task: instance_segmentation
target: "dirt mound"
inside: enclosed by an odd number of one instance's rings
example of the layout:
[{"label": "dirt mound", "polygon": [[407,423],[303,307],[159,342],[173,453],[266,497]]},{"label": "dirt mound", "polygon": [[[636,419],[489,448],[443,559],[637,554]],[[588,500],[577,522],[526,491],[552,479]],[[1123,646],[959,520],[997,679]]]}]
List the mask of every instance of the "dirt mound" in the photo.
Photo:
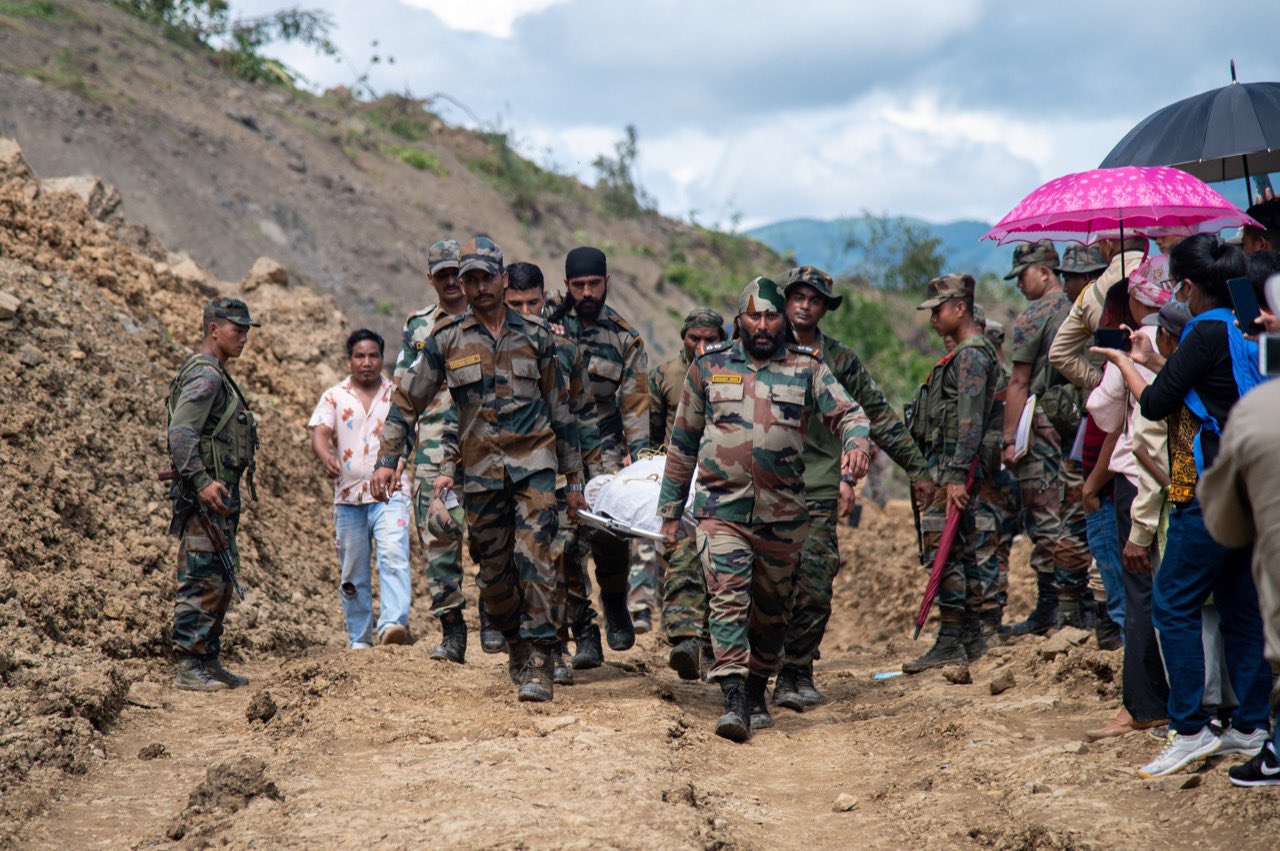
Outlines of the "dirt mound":
[{"label": "dirt mound", "polygon": [[205,780],[191,793],[186,809],[166,828],[166,836],[173,840],[194,840],[205,839],[221,827],[222,816],[240,811],[256,798],[262,797],[277,802],[283,801],[284,797],[275,784],[266,777],[267,765],[261,760],[247,755],[238,758],[218,763],[209,768]]},{"label": "dirt mound", "polygon": [[[171,377],[198,342],[200,309],[210,294],[236,288],[209,278],[183,258],[169,258],[145,229],[93,217],[83,193],[41,183],[25,164],[15,144],[0,139],[0,290],[12,315],[0,320],[0,380],[7,389],[0,432],[0,501],[9,515],[0,527],[0,679],[0,841],[62,771],[81,772],[99,749],[98,740],[124,704],[129,685],[149,664],[166,657],[176,543],[166,535],[168,503],[154,472],[166,465],[163,403]],[[327,640],[333,633],[331,528],[328,486],[306,457],[304,423],[321,385],[338,374],[328,360],[345,331],[345,320],[328,297],[278,283],[263,279],[248,297],[265,327],[252,335],[246,356],[233,367],[260,419],[262,447],[257,473],[258,502],[247,509],[241,537],[242,583],[252,591],[230,614],[226,650],[233,657],[244,649],[292,652]]]}]

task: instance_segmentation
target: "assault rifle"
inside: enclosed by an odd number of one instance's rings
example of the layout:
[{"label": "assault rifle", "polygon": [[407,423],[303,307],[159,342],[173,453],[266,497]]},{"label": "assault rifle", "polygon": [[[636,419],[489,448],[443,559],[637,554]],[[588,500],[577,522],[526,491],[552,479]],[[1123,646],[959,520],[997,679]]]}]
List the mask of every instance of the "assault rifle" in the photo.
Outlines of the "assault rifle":
[{"label": "assault rifle", "polygon": [[170,527],[170,533],[180,537],[183,533],[186,521],[195,512],[200,524],[211,543],[216,558],[224,576],[231,585],[238,599],[243,601],[244,595],[235,572],[235,565],[228,539],[219,525],[214,522],[207,508],[200,499],[192,484],[183,479],[176,470],[170,469],[157,474],[158,481],[170,483],[176,486],[177,500],[173,521]]}]

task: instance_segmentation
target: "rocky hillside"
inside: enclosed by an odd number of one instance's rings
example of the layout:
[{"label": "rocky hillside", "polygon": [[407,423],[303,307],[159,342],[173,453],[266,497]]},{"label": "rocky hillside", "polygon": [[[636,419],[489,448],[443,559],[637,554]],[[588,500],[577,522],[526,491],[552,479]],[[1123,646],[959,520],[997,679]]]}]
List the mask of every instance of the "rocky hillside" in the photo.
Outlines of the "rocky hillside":
[{"label": "rocky hillside", "polygon": [[614,278],[613,303],[642,329],[658,356],[671,349],[678,331],[671,320],[694,304],[681,285],[692,279],[717,286],[782,269],[779,257],[755,241],[715,234],[649,213],[630,218],[611,214],[599,193],[570,178],[544,171],[513,154],[504,137],[450,127],[411,99],[391,95],[374,104],[357,102],[341,90],[318,96],[277,86],[253,85],[224,75],[207,52],[168,40],[161,31],[105,3],[82,0],[0,3],[0,132],[19,141],[33,167],[45,175],[97,175],[119,189],[128,220],[148,226],[166,245],[179,246],[221,279],[239,280],[259,255],[276,256],[300,282],[332,295],[353,321],[396,334],[406,313],[435,299],[425,281],[425,248],[438,239],[488,233],[510,258],[538,262],[552,282],[560,279],[566,250],[588,241],[608,251]]}]

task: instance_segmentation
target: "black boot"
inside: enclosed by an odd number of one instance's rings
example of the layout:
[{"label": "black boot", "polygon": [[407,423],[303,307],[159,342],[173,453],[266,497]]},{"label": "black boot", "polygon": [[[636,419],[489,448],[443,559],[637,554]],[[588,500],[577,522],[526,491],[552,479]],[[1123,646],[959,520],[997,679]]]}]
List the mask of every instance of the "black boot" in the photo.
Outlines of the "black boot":
[{"label": "black boot", "polygon": [[967,656],[961,640],[962,628],[960,623],[943,623],[940,627],[934,646],[927,652],[916,659],[903,664],[902,669],[904,673],[911,674],[918,673],[936,667],[954,664],[962,664],[967,662]]},{"label": "black boot", "polygon": [[553,698],[553,677],[551,653],[547,646],[533,646],[529,652],[518,692],[518,700],[522,702],[550,702]]},{"label": "black boot", "polygon": [[1123,647],[1123,632],[1120,626],[1109,616],[1103,602],[1095,601],[1096,620],[1095,625],[1095,639],[1100,650],[1115,650]]},{"label": "black boot", "polygon": [[615,651],[626,651],[635,645],[635,632],[627,605],[625,592],[624,594],[602,594],[602,605],[606,626],[606,635],[608,646]]},{"label": "black boot", "polygon": [[594,622],[574,627],[576,651],[571,663],[574,669],[581,670],[599,668],[603,663],[603,657],[599,627]]},{"label": "black boot", "polygon": [[774,721],[769,711],[766,699],[766,692],[769,678],[755,674],[751,674],[747,677],[745,686],[750,722],[750,726],[753,730],[770,728],[774,726]]},{"label": "black boot", "polygon": [[204,666],[209,675],[233,689],[250,684],[249,679],[231,672],[223,668],[219,655],[215,654],[204,659]]},{"label": "black boot", "polygon": [[484,604],[482,599],[478,605],[480,640],[482,651],[487,654],[495,654],[503,652],[507,645],[506,639],[501,632],[493,628],[488,618]]},{"label": "black boot", "polygon": [[986,639],[983,634],[981,622],[978,613],[966,613],[962,626],[961,641],[968,661],[975,661],[985,654],[987,647]]},{"label": "black boot", "polygon": [[1080,599],[1080,608],[1082,619],[1084,629],[1091,631],[1096,630],[1098,614],[1102,610],[1102,606],[1095,602],[1090,593],[1085,590]]},{"label": "black boot", "polygon": [[522,684],[525,667],[532,651],[532,646],[523,640],[516,638],[506,644],[509,657],[508,669],[511,680],[516,685]]},{"label": "black boot", "polygon": [[988,647],[1006,644],[1009,639],[1009,630],[1003,625],[1003,609],[995,609],[983,612],[980,616],[983,637],[985,638]]},{"label": "black boot", "polygon": [[1058,613],[1058,589],[1051,574],[1037,573],[1038,599],[1035,607],[1025,620],[1012,626],[1012,635],[1021,636],[1030,634],[1043,635],[1056,625]]},{"label": "black boot", "polygon": [[724,712],[717,721],[715,734],[737,743],[746,742],[751,736],[750,720],[743,678],[738,676],[723,678],[720,683],[724,698]]},{"label": "black boot", "polygon": [[429,654],[429,659],[447,661],[459,664],[464,664],[467,641],[467,632],[464,619],[460,611],[455,610],[446,613],[440,618],[443,636],[441,643],[431,650]]},{"label": "black boot", "polygon": [[562,686],[573,685],[575,681],[573,671],[569,666],[565,658],[568,654],[567,642],[560,642],[552,655],[552,679],[554,684]]},{"label": "black boot", "polygon": [[789,667],[783,667],[776,677],[772,700],[774,704],[798,712],[804,712],[805,704],[803,697],[799,692],[797,680],[798,676],[796,669]]},{"label": "black boot", "polygon": [[806,707],[816,706],[822,703],[825,698],[817,689],[814,681],[812,663],[796,668],[796,688]]},{"label": "black boot", "polygon": [[691,638],[678,639],[669,654],[669,666],[676,671],[680,679],[692,681],[700,679],[702,675],[703,639]]},{"label": "black boot", "polygon": [[1056,621],[1056,627],[1063,627],[1068,626],[1081,629],[1085,628],[1082,612],[1081,601],[1078,597],[1074,598],[1069,598],[1065,596],[1060,596]]}]

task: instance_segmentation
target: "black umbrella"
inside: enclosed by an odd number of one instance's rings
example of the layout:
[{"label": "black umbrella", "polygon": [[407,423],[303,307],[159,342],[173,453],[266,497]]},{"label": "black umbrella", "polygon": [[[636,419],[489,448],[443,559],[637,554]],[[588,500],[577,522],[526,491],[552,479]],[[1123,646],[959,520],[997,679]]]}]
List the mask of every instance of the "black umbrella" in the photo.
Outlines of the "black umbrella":
[{"label": "black umbrella", "polygon": [[1102,167],[1167,165],[1185,171],[1206,182],[1215,182],[1243,178],[1248,182],[1250,175],[1261,175],[1280,170],[1280,83],[1271,82],[1242,84],[1236,81],[1235,62],[1231,61],[1231,85],[1194,96],[1165,107],[1149,116],[1130,131],[1101,163]]}]

